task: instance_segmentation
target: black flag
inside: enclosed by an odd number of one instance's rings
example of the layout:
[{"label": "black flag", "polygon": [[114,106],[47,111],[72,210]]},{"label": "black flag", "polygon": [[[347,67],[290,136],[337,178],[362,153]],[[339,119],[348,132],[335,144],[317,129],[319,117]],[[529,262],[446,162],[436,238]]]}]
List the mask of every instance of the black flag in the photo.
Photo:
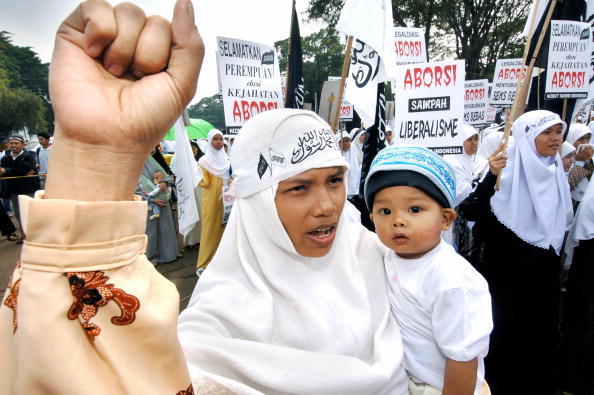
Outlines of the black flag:
[{"label": "black flag", "polygon": [[372,162],[378,152],[385,147],[385,141],[386,123],[385,125],[386,114],[385,83],[383,82],[378,84],[377,102],[376,107],[375,121],[373,125],[366,130],[366,139],[363,146],[363,156],[361,170],[361,179],[359,195],[359,201],[355,205],[361,213],[361,223],[371,231],[375,230],[374,226],[369,217],[369,212],[366,207],[364,201],[364,184]]},{"label": "black flag", "polygon": [[304,97],[303,65],[301,41],[299,26],[295,4],[293,0],[291,27],[289,42],[288,64],[287,77],[287,90],[285,107],[300,109],[303,107]]}]

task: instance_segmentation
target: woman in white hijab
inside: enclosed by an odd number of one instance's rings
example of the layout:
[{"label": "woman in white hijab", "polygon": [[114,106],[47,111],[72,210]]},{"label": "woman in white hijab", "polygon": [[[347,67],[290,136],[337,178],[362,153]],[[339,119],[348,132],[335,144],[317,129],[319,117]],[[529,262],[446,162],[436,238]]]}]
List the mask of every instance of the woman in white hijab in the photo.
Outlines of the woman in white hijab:
[{"label": "woman in white hijab", "polygon": [[347,223],[343,211],[346,195],[343,179],[347,164],[337,148],[330,126],[312,112],[286,109],[264,112],[247,122],[238,134],[232,159],[236,200],[220,246],[209,268],[198,283],[188,307],[180,316],[178,331],[192,377],[208,376],[216,379],[233,391],[244,394],[274,393],[329,394],[407,394],[407,386],[402,361],[402,347],[400,333],[390,312],[382,260],[383,248],[376,237],[360,225]]},{"label": "woman in white hijab", "polygon": [[205,152],[198,162],[201,169],[203,177],[198,185],[203,189],[202,193],[201,214],[202,228],[197,267],[197,272],[199,276],[212,259],[218,246],[224,230],[223,223],[223,210],[222,191],[224,186],[228,186],[230,175],[230,162],[229,158],[223,149],[224,142],[222,131],[213,128],[208,134],[208,143],[205,148]]},{"label": "woman in white hijab", "polygon": [[563,374],[564,384],[563,388],[573,393],[588,393],[593,388],[594,382],[592,371],[594,364],[594,335],[592,329],[594,325],[594,267],[592,259],[594,255],[594,183],[589,183],[588,189],[584,195],[578,208],[565,247],[566,258],[564,264],[564,268],[569,271],[566,287],[566,292],[564,300],[561,349],[564,369]]},{"label": "woman in white hijab", "polygon": [[[464,124],[461,129],[460,134],[464,140],[462,154],[460,155],[448,155],[445,158],[450,165],[456,177],[456,206],[466,198],[475,188],[483,171],[488,166],[487,159],[477,155],[478,143],[478,131],[471,125]],[[454,245],[459,254],[469,259],[472,243],[470,230],[468,221],[461,216],[457,216],[456,220],[450,230],[443,232],[443,238],[450,243]]]},{"label": "woman in white hijab", "polygon": [[358,163],[361,165],[363,157],[363,145],[365,141],[366,137],[366,133],[365,129],[359,128],[355,128],[350,131],[349,135],[351,139],[351,143],[354,149]]},{"label": "woman in white hijab", "polygon": [[590,144],[591,136],[591,131],[589,127],[583,124],[574,123],[570,125],[567,137],[567,141],[576,148],[575,158],[575,162],[569,173],[569,183],[572,197],[575,207],[580,202],[587,188],[594,171],[594,164],[592,160],[594,149]]},{"label": "woman in white hijab", "polygon": [[473,231],[474,240],[473,261],[488,282],[492,296],[494,319],[494,329],[491,336],[490,351],[485,361],[488,382],[495,394],[552,393],[555,388],[556,371],[554,354],[556,339],[560,260],[559,256],[565,232],[572,217],[571,199],[559,152],[566,126],[556,113],[540,110],[526,113],[515,121],[512,128],[515,139],[515,145],[510,149],[506,167],[502,171],[500,191],[494,192],[497,171],[493,164],[504,159],[499,149],[489,159],[490,171],[476,189],[459,207],[460,214],[476,222]]}]

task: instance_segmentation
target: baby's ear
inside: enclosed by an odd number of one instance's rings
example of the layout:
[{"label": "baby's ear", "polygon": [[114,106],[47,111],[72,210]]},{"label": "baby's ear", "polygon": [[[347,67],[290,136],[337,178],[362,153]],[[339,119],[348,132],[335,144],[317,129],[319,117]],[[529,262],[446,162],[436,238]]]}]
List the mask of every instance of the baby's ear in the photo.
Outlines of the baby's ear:
[{"label": "baby's ear", "polygon": [[455,210],[451,208],[443,208],[442,211],[442,230],[446,231],[449,230],[452,224],[456,218],[457,214]]}]

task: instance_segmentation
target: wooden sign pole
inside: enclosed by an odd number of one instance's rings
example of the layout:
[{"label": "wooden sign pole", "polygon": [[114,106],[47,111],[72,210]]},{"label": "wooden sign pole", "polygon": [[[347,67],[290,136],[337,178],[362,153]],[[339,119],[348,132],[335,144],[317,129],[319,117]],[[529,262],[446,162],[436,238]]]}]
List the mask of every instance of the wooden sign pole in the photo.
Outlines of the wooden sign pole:
[{"label": "wooden sign pole", "polygon": [[[504,133],[502,140],[503,144],[503,152],[506,152],[512,125],[517,118],[525,112],[526,100],[533,70],[537,58],[550,22],[557,0],[552,0],[547,13],[545,21],[536,45],[532,54],[529,65],[523,78],[517,82],[516,92],[510,116],[506,118]],[[502,171],[500,171],[497,177],[495,188],[497,192],[499,189]],[[525,55],[526,57],[530,46],[532,37],[529,37],[525,48]],[[534,17],[532,22],[534,24]]]},{"label": "wooden sign pole", "polygon": [[335,115],[331,123],[333,133],[337,131],[339,120],[342,101],[344,90],[345,83],[347,74],[349,69],[351,54],[353,38],[352,36],[349,36],[344,60],[343,64],[341,80],[340,79]]}]

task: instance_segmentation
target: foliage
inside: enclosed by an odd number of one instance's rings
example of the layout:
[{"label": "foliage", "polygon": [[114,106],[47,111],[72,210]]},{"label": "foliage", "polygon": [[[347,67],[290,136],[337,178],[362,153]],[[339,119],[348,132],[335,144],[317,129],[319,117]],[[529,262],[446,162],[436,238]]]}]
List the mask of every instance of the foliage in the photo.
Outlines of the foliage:
[{"label": "foliage", "polygon": [[13,45],[10,38],[11,34],[5,31],[0,31],[0,138],[12,132],[20,130],[26,127],[32,132],[47,131],[48,124],[53,124],[53,113],[49,102],[48,75],[49,64],[42,63],[36,53],[29,47],[21,47]]},{"label": "foliage", "polygon": [[[302,39],[303,67],[305,98],[305,102],[315,104],[319,99],[324,81],[327,81],[328,76],[340,76],[342,72],[342,66],[344,59],[344,54],[345,48],[335,30],[331,28],[325,28]],[[280,59],[279,64],[281,72],[286,71],[288,51],[288,38],[274,43],[275,48],[280,52]]]},{"label": "foliage", "polygon": [[[491,78],[496,59],[501,58],[521,57],[523,42],[520,34],[528,14],[530,0],[392,0],[393,16],[396,25],[425,28],[426,43],[428,43],[430,60],[442,60],[454,57],[466,60],[467,79]],[[339,16],[343,0],[311,0],[305,15],[311,20],[323,21],[330,26],[335,26]]]},{"label": "foliage", "polygon": [[199,118],[207,121],[213,125],[218,129],[224,129],[225,125],[223,101],[219,98],[219,94],[216,94],[210,97],[206,97],[202,99],[197,103],[188,107],[189,118]]}]

